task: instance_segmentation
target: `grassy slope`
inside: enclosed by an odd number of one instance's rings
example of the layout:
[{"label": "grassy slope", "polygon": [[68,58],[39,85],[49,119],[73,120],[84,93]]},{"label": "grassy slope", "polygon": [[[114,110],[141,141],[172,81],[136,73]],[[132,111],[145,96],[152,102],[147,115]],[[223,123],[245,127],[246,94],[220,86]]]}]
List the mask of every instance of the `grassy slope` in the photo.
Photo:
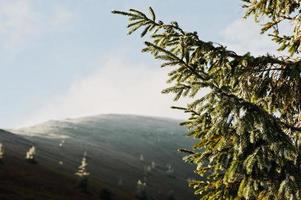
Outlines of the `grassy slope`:
[{"label": "grassy slope", "polygon": [[96,199],[94,193],[88,194],[84,194],[79,192],[75,187],[75,180],[69,177],[61,175],[44,167],[38,164],[32,164],[25,162],[25,161],[15,157],[10,157],[5,159],[4,163],[0,165],[0,200],[15,200],[38,199],[61,200],[72,199],[77,200],[92,199]]},{"label": "grassy slope", "polygon": [[[33,137],[27,136],[25,140],[19,136],[11,135],[15,138],[2,137],[0,132],[0,141],[10,148],[9,153],[10,157],[14,154],[19,157],[20,165],[20,169],[25,169],[23,158],[26,150],[34,143],[37,148],[39,165],[37,168],[41,167],[45,170],[55,174],[53,177],[61,176],[71,181],[70,184],[63,184],[71,187],[72,192],[75,184],[74,173],[79,164],[84,151],[88,152],[88,168],[91,173],[89,183],[96,188],[94,197],[98,196],[99,191],[104,188],[109,188],[115,195],[115,199],[134,199],[129,197],[135,193],[138,179],[143,180],[147,183],[147,192],[149,196],[155,197],[156,200],[163,200],[167,199],[169,193],[173,193],[177,200],[193,200],[192,190],[187,187],[186,179],[193,177],[192,168],[182,161],[182,156],[175,150],[178,148],[191,146],[192,141],[184,137],[185,130],[177,125],[178,121],[159,118],[154,118],[137,116],[115,115],[104,115],[95,117],[62,121],[52,121],[22,130],[15,130],[16,133],[22,131],[30,134],[33,133]],[[65,135],[69,137],[65,142],[62,148],[58,146],[62,139],[55,138],[44,138],[45,133],[54,136]],[[150,166],[152,161],[156,161],[156,167],[149,172],[144,169]],[[171,164],[174,171],[170,176],[166,172],[168,164]],[[140,154],[144,155],[144,161],[139,161]],[[48,185],[49,177],[45,177],[45,185]],[[35,189],[28,186],[28,190],[34,189],[30,192],[35,192]],[[59,161],[63,161],[64,165],[58,165]],[[50,188],[43,191],[54,191]],[[122,179],[122,185],[117,184]],[[11,182],[19,182],[17,179]],[[40,182],[44,183],[42,177]],[[58,178],[53,178],[54,182]],[[70,188],[66,188],[67,192]]]},{"label": "grassy slope", "polygon": [[[2,163],[0,163],[0,199],[3,200],[70,200],[68,199],[77,200],[86,200],[99,199],[98,194],[101,189],[106,188],[100,184],[90,184],[89,194],[82,193],[76,188],[77,182],[75,177],[60,171],[56,171],[42,163],[33,164],[25,161],[22,153],[25,152],[31,144],[31,142],[18,136],[9,133],[5,131],[0,130],[0,141],[5,144],[6,150],[6,156]],[[115,199],[129,199],[130,194],[122,193],[118,191],[114,191]]]}]

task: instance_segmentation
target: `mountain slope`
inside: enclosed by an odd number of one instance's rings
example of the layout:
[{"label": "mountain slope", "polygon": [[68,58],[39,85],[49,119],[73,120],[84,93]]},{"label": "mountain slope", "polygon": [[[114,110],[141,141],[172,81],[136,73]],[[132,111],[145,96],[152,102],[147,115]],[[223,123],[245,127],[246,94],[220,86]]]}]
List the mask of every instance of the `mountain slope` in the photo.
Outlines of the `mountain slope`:
[{"label": "mountain slope", "polygon": [[21,137],[2,130],[0,130],[0,140],[5,146],[6,155],[4,160],[0,164],[0,200],[19,200],[32,199],[55,200],[64,200],[68,199],[81,200],[88,200],[97,199],[97,193],[85,194],[75,188],[77,182],[74,177],[63,175],[52,170],[45,165],[41,164],[32,164],[24,160],[24,153],[32,143],[29,141]]},{"label": "mountain slope", "polygon": [[190,147],[192,143],[191,139],[185,137],[185,130],[178,125],[178,121],[169,119],[137,116],[129,115],[102,115],[98,116],[76,119],[70,119],[62,121],[51,121],[31,127],[22,129],[14,130],[13,132],[21,135],[32,142],[37,146],[38,154],[38,162],[43,163],[53,170],[58,171],[67,175],[73,175],[85,151],[88,156],[89,171],[91,172],[90,185],[101,185],[107,187],[115,193],[129,193],[134,196],[137,190],[137,181],[147,184],[144,188],[148,195],[156,199],[167,199],[171,194],[177,199],[193,199],[192,192],[187,186],[187,179],[193,177],[192,167],[182,161],[182,155],[175,150],[182,147]]}]

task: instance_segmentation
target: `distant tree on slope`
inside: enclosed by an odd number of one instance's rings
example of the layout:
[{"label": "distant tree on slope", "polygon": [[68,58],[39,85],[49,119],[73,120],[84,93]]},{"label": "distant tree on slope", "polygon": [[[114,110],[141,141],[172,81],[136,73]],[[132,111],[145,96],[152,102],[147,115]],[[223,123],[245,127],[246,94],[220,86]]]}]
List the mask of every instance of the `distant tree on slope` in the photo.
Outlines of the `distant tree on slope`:
[{"label": "distant tree on slope", "polygon": [[32,163],[36,163],[36,150],[35,146],[32,146],[26,153],[25,158],[26,160]]},{"label": "distant tree on slope", "polygon": [[0,143],[0,162],[2,162],[4,158],[5,152],[4,147],[2,143]]},{"label": "distant tree on slope", "polygon": [[82,159],[81,164],[78,168],[77,172],[74,174],[79,177],[79,183],[78,187],[84,192],[87,192],[88,182],[88,178],[90,174],[87,169],[88,164],[86,158],[86,152]]},{"label": "distant tree on slope", "polygon": [[149,198],[146,191],[146,183],[140,180],[137,181],[137,186],[136,190],[135,199],[140,200],[149,200]]},{"label": "distant tree on slope", "polygon": [[[300,138],[301,128],[297,125],[301,118],[301,60],[300,56],[301,44],[301,2],[297,0],[243,0],[246,16],[255,16],[256,22],[262,22],[262,33],[268,33],[272,40],[279,45],[279,49],[285,56],[280,57],[268,54],[260,56],[253,56],[249,53],[240,55],[219,44],[204,41],[199,38],[197,32],[190,32],[181,28],[177,22],[165,23],[156,19],[154,11],[150,7],[150,16],[134,9],[127,11],[113,11],[113,13],[127,16],[129,20],[129,34],[143,27],[141,36],[150,35],[143,52],[147,52],[163,62],[162,67],[171,67],[168,83],[173,84],[162,93],[175,93],[175,101],[186,96],[191,97],[191,102],[185,107],[174,107],[192,115],[182,124],[188,127],[189,135],[199,140],[185,159],[197,165],[195,172],[202,177],[189,183],[195,190],[195,194],[200,195],[200,199],[284,199],[297,200],[301,199],[301,142]],[[289,26],[290,30],[282,30],[283,24]]]}]

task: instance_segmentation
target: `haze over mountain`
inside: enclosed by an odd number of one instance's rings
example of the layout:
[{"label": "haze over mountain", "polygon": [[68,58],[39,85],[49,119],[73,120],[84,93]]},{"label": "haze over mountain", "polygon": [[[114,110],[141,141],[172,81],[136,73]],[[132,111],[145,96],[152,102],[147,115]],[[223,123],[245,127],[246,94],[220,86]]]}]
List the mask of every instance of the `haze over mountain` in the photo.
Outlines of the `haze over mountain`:
[{"label": "haze over mountain", "polygon": [[[192,190],[187,187],[187,179],[194,177],[192,166],[186,163],[182,160],[183,154],[177,152],[177,148],[189,148],[193,143],[192,139],[185,136],[185,129],[179,126],[179,121],[171,119],[129,115],[100,115],[98,116],[74,119],[68,119],[60,121],[50,121],[30,127],[10,131],[15,134],[23,140],[30,141],[24,146],[28,147],[33,144],[37,147],[37,155],[38,165],[45,166],[53,171],[72,177],[76,169],[79,165],[83,155],[86,151],[88,163],[88,169],[91,174],[89,178],[89,183],[93,191],[97,191],[106,188],[113,192],[117,200],[119,195],[125,198],[133,199],[138,187],[145,183],[144,188],[148,196],[154,199],[166,199],[173,196],[177,199],[193,199]],[[13,151],[14,149],[9,147],[21,142],[18,140],[9,141],[2,137],[3,144]],[[24,156],[24,149],[19,152],[20,156]],[[7,151],[8,158],[11,151]]]}]

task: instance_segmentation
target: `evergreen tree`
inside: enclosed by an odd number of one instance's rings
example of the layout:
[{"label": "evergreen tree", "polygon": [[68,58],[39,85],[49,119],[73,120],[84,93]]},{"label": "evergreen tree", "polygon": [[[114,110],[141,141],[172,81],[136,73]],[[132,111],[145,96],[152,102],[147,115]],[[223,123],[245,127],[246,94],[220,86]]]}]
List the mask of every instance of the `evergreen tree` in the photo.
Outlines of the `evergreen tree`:
[{"label": "evergreen tree", "polygon": [[35,163],[36,163],[36,150],[35,146],[32,146],[26,153],[25,159],[30,162]]},{"label": "evergreen tree", "polygon": [[0,162],[2,162],[4,158],[5,152],[4,147],[2,143],[0,143]]},{"label": "evergreen tree", "polygon": [[84,192],[87,192],[88,180],[88,178],[90,174],[87,169],[88,164],[86,160],[86,152],[82,159],[81,164],[78,168],[77,172],[74,174],[77,175],[79,178],[79,183],[78,187]]},{"label": "evergreen tree", "polygon": [[[191,97],[191,102],[185,107],[173,107],[190,113],[190,117],[181,124],[187,126],[190,136],[194,137],[197,141],[192,150],[185,150],[189,155],[185,157],[186,161],[194,163],[196,167],[195,172],[201,177],[197,180],[190,181],[190,185],[201,199],[284,199],[297,200],[301,199],[301,172],[300,137],[301,129],[298,124],[301,119],[301,61],[300,57],[301,43],[301,0],[243,0],[246,17],[255,16],[256,22],[262,23],[262,33],[268,33],[272,40],[279,45],[279,51],[287,56],[280,57],[273,55],[252,56],[251,53],[240,55],[219,44],[204,41],[199,38],[197,32],[190,32],[182,29],[177,22],[165,23],[156,19],[154,11],[151,7],[149,16],[135,9],[131,9],[127,12],[121,11],[113,11],[113,13],[127,16],[129,20],[129,34],[143,27],[141,36],[150,35],[143,52],[147,52],[163,62],[161,67],[170,67],[169,80],[171,87],[165,89],[162,93],[175,93],[175,101],[186,96]],[[282,24],[290,25],[291,31],[283,33]],[[203,91],[208,91],[202,96]]]},{"label": "evergreen tree", "polygon": [[140,180],[138,180],[137,183],[136,193],[135,196],[137,200],[147,200],[149,199],[146,191],[146,182],[144,182]]}]

